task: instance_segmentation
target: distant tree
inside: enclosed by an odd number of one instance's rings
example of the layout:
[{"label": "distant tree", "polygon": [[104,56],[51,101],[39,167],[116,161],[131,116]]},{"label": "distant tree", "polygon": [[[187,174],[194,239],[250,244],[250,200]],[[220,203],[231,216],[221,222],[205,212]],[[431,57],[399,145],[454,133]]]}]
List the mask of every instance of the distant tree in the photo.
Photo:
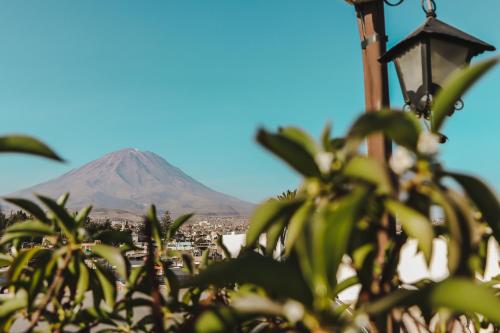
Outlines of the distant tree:
[{"label": "distant tree", "polygon": [[124,227],[123,226],[123,231],[124,231],[130,234],[131,236],[134,230],[134,226],[129,224],[128,220],[127,222],[126,220]]},{"label": "distant tree", "polygon": [[106,231],[115,230],[112,226],[111,221],[107,218],[103,223],[94,221],[89,218],[87,218],[84,223],[84,228],[86,231],[88,236],[86,240],[87,241],[93,241],[97,239],[99,235],[102,231]]},{"label": "distant tree", "polygon": [[112,224],[110,219],[108,218],[106,218],[106,219],[102,225],[103,225],[103,227],[109,230],[110,229],[112,229]]},{"label": "distant tree", "polygon": [[297,194],[297,190],[296,189],[294,190],[288,190],[285,192],[283,192],[275,197],[279,200],[288,200],[293,199],[295,198]]},{"label": "distant tree", "polygon": [[167,235],[168,231],[172,224],[173,220],[172,218],[169,210],[166,210],[163,214],[160,221],[160,230],[162,239],[164,239]]},{"label": "distant tree", "polygon": [[17,210],[16,212],[12,213],[11,214],[8,219],[8,225],[14,224],[14,223],[28,220],[29,218],[29,217],[25,212],[21,210]]},{"label": "distant tree", "polygon": [[[8,216],[0,209],[0,235],[3,235],[6,229],[13,224],[19,222],[25,221],[31,218],[28,216],[25,212],[21,210],[17,210],[16,212],[12,213]],[[32,239],[33,241],[37,241],[39,239]]]},{"label": "distant tree", "polygon": [[2,210],[0,210],[0,234],[3,234],[4,232],[4,231],[8,225],[8,219],[6,215],[4,214]]},{"label": "distant tree", "polygon": [[[295,190],[288,190],[276,196],[276,200],[283,201],[295,199],[297,195],[297,189],[293,189]],[[288,226],[285,226],[280,234],[278,239],[284,249],[284,247],[286,238],[286,234],[288,230]]]},{"label": "distant tree", "polygon": [[[165,239],[167,235],[168,231],[171,226],[173,222],[170,211],[166,210],[160,219],[160,235],[161,239]],[[145,224],[140,222],[137,232],[140,236],[145,236]]]}]

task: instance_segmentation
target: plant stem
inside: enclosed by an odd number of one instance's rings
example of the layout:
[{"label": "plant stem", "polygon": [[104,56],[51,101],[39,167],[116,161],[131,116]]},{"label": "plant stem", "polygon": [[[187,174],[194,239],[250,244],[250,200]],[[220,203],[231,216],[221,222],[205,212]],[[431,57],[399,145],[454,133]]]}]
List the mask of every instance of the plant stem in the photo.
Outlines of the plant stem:
[{"label": "plant stem", "polygon": [[68,248],[68,253],[67,253],[61,266],[59,266],[56,272],[54,279],[47,292],[42,302],[37,308],[31,319],[29,328],[25,332],[27,333],[32,331],[36,326],[41,317],[42,313],[47,306],[50,302],[52,298],[59,290],[63,281],[64,281],[63,274],[64,271],[68,266],[72,258],[72,250]]},{"label": "plant stem", "polygon": [[152,234],[151,225],[150,221],[146,220],[145,223],[145,231],[147,240],[148,248],[148,253],[146,265],[147,272],[147,276],[149,277],[152,287],[151,293],[152,301],[152,310],[153,318],[154,330],[159,333],[164,332],[163,317],[161,306],[161,295],[159,290],[159,286],[158,282],[155,277],[155,268],[154,270],[155,258],[154,247],[152,239]]}]

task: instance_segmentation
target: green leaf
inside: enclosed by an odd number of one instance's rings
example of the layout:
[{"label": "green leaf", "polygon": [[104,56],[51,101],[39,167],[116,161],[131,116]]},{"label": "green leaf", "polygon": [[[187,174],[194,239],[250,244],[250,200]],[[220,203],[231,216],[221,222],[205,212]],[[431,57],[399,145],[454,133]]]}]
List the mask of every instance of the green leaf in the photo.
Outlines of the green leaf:
[{"label": "green leaf", "polygon": [[59,226],[63,231],[68,239],[74,241],[74,236],[72,232],[76,226],[76,224],[74,220],[67,211],[66,209],[53,200],[47,197],[41,195],[37,195],[38,199],[44,203],[55,216]]},{"label": "green leaf", "polygon": [[287,256],[290,254],[297,240],[303,233],[304,228],[309,220],[314,208],[314,203],[310,200],[308,200],[294,213],[290,220],[286,236],[285,245],[285,252]]},{"label": "green leaf", "polygon": [[432,256],[432,252],[434,233],[431,221],[425,216],[416,210],[405,205],[395,200],[389,199],[384,202],[386,207],[391,214],[395,216],[408,236],[417,240],[420,248],[428,264],[429,264]]},{"label": "green leaf", "polygon": [[192,257],[189,255],[185,253],[182,254],[183,264],[184,266],[191,275],[194,274],[195,270],[195,269]]},{"label": "green leaf", "polygon": [[143,317],[132,327],[133,331],[137,330],[138,331],[142,331],[146,332],[148,331],[146,327],[148,326],[152,326],[154,322],[154,316],[152,315],[147,315]]},{"label": "green leaf", "polygon": [[96,265],[95,272],[99,281],[100,286],[102,290],[106,304],[112,308],[113,308],[115,304],[116,292],[116,283],[115,279],[109,272],[102,268],[98,265]]},{"label": "green leaf", "polygon": [[19,310],[23,309],[27,306],[28,296],[25,290],[21,289],[11,298],[6,300],[0,304],[0,319],[4,319],[10,316]]},{"label": "green leaf", "polygon": [[325,151],[329,151],[332,149],[331,140],[331,131],[332,127],[330,122],[328,122],[325,126],[322,132],[321,137],[321,142]]},{"label": "green leaf", "polygon": [[358,284],[359,284],[359,280],[357,276],[353,276],[344,280],[337,284],[335,288],[334,287],[333,295],[337,295],[345,290]]},{"label": "green leaf", "polygon": [[26,221],[17,223],[7,228],[4,235],[0,240],[0,244],[4,244],[11,241],[15,239],[23,238],[36,237],[52,236],[57,234],[54,229],[46,224],[39,221]]},{"label": "green leaf", "polygon": [[[387,312],[398,307],[408,307],[414,304],[418,304],[423,305],[423,302],[426,295],[427,290],[409,290],[399,289],[392,292],[386,296],[373,302],[369,304],[365,305],[364,310],[369,314],[378,314]],[[421,303],[415,303],[420,301]]]},{"label": "green leaf", "polygon": [[335,151],[342,149],[346,144],[346,139],[344,138],[333,138],[330,142],[331,149],[332,149]]},{"label": "green leaf", "polygon": [[431,186],[428,193],[423,193],[424,195],[428,195],[434,203],[442,208],[445,214],[446,227],[449,231],[448,250],[448,267],[450,272],[454,273],[459,266],[461,258],[464,256],[461,246],[467,236],[463,234],[459,217],[450,199],[448,194],[443,191],[439,186]]},{"label": "green leaf", "polygon": [[80,210],[78,213],[75,218],[75,222],[79,225],[80,225],[85,222],[89,214],[92,209],[92,207],[93,206],[89,205]]},{"label": "green leaf", "polygon": [[449,79],[447,79],[432,105],[431,124],[432,131],[437,132],[440,130],[447,116],[455,110],[455,103],[465,94],[467,90],[487,72],[500,61],[500,57],[493,58],[476,64],[458,71],[452,75]]},{"label": "green leaf", "polygon": [[493,290],[477,284],[474,281],[463,278],[456,278],[447,280],[432,287],[429,293],[429,300],[433,307],[438,308],[447,308],[462,313],[477,313],[483,315],[496,324],[500,325],[500,299],[496,297]]},{"label": "green leaf", "polygon": [[168,231],[168,235],[167,239],[171,239],[176,233],[180,227],[190,219],[193,215],[194,214],[186,214],[184,215],[183,215],[178,218],[173,222]]},{"label": "green leaf", "polygon": [[309,287],[310,290],[314,290],[315,284],[315,277],[313,273],[311,258],[311,250],[309,245],[311,237],[310,237],[310,228],[304,228],[305,236],[297,238],[297,241],[295,242],[294,251],[290,253],[289,260],[297,260],[298,265],[300,269],[301,273]]},{"label": "green leaf", "polygon": [[49,251],[49,250],[38,248],[33,248],[26,250],[21,250],[14,260],[8,272],[8,276],[10,281],[16,281],[19,277],[24,269],[28,266],[29,261],[34,257],[42,252]]},{"label": "green leaf", "polygon": [[230,252],[226,246],[223,242],[223,237],[222,235],[218,235],[216,239],[216,244],[220,249],[224,255],[225,258],[230,258],[232,257]]},{"label": "green leaf", "polygon": [[480,211],[488,224],[493,231],[494,235],[497,240],[500,240],[500,206],[497,197],[491,189],[487,185],[477,178],[462,174],[447,172],[443,174],[449,176],[458,182],[466,192],[468,196]]},{"label": "green leaf", "polygon": [[208,265],[209,256],[208,258],[209,253],[209,249],[205,249],[202,253],[201,258],[199,263],[198,268],[202,270],[206,268]]},{"label": "green leaf", "polygon": [[255,246],[258,241],[260,235],[268,229],[275,221],[284,216],[290,216],[304,201],[303,199],[281,200],[271,199],[262,204],[255,210],[250,222],[246,237],[246,244],[251,247]]},{"label": "green leaf", "polygon": [[32,233],[36,235],[30,237],[37,237],[40,235],[54,235],[55,233],[54,229],[46,224],[38,221],[33,221],[27,220],[29,221],[19,222],[10,226],[6,229],[6,233]]},{"label": "green leaf", "polygon": [[37,269],[35,268],[30,276],[29,283],[28,296],[29,294],[28,303],[28,311],[32,311],[32,307],[34,306],[34,301],[39,294],[43,287],[44,280],[43,277],[44,273],[43,269]]},{"label": "green leaf", "polygon": [[354,267],[354,268],[361,271],[365,264],[367,262],[374,257],[375,248],[374,244],[367,243],[362,245],[361,245],[354,249],[353,248],[352,255]]},{"label": "green leaf", "polygon": [[284,231],[288,221],[288,217],[282,217],[272,224],[268,229],[266,233],[266,252],[265,250],[266,255],[272,255],[276,248],[276,246],[282,235]]},{"label": "green leaf", "polygon": [[56,201],[56,202],[59,206],[64,207],[66,204],[69,198],[69,193],[67,192],[61,195],[60,195]]},{"label": "green leaf", "polygon": [[55,152],[43,143],[36,139],[28,136],[20,135],[10,135],[6,136],[0,137],[0,152],[11,152],[22,153],[41,156],[58,161],[63,161]]},{"label": "green leaf", "polygon": [[146,219],[145,223],[147,223],[148,224],[151,231],[151,236],[154,241],[161,251],[162,245],[161,239],[160,224],[157,218],[156,208],[155,205],[151,205],[146,215]]},{"label": "green leaf", "polygon": [[179,282],[177,277],[173,271],[169,268],[168,268],[166,264],[163,264],[164,273],[167,280],[169,289],[169,293],[174,299],[177,303],[179,292]]},{"label": "green leaf", "polygon": [[126,299],[122,299],[119,304],[115,307],[115,311],[117,309],[124,309],[128,306],[129,307],[151,307],[152,303],[151,299],[143,298],[135,298],[134,296],[134,298],[125,300]]},{"label": "green leaf", "polygon": [[[475,247],[477,231],[477,226],[472,215],[472,212],[470,208],[470,202],[460,193],[454,190],[448,189],[446,196],[457,218],[458,227],[460,231],[460,237],[455,238],[454,240],[461,249],[455,253],[460,256],[455,256],[456,260],[456,266],[454,267],[450,265],[450,257],[453,257],[453,250],[449,252],[448,256],[449,268],[450,273],[465,274],[471,273],[470,269],[471,269],[470,261]],[[460,242],[458,243],[459,238]]]},{"label": "green leaf", "polygon": [[355,178],[363,180],[377,186],[377,192],[380,194],[389,194],[393,192],[392,186],[387,169],[379,162],[373,159],[365,157],[360,156],[356,156],[349,161],[345,168],[343,172],[346,176]]},{"label": "green leaf", "polygon": [[398,307],[403,307],[407,308],[416,305],[421,307],[425,305],[431,306],[435,309],[445,308],[462,314],[473,313],[481,314],[500,326],[500,299],[496,297],[494,291],[482,285],[478,285],[472,280],[464,278],[450,278],[438,283],[433,283],[419,290],[397,290],[382,298],[366,306],[365,309],[369,314],[374,314],[383,313]]},{"label": "green leaf", "polygon": [[257,134],[257,140],[260,144],[283,160],[298,172],[307,177],[321,177],[321,173],[315,161],[315,157],[304,144],[291,139],[291,138],[281,134],[272,134],[262,129],[260,129]]},{"label": "green leaf", "polygon": [[[79,324],[87,325],[97,320],[101,324],[109,325],[114,326],[117,324],[110,319],[114,314],[107,312],[107,310],[102,307],[96,306],[92,307],[88,307],[77,312],[74,322],[76,324],[81,323]],[[85,332],[85,330],[81,330],[80,332]],[[105,332],[99,331],[100,333],[104,333]],[[109,333],[111,332],[106,332]]]},{"label": "green leaf", "polygon": [[89,287],[89,283],[90,277],[88,268],[84,262],[80,262],[79,265],[79,274],[78,279],[75,296],[75,302],[78,303],[82,302],[84,300],[85,294]]},{"label": "green leaf", "polygon": [[314,140],[311,136],[302,130],[298,128],[294,127],[283,127],[285,128],[280,128],[279,133],[280,134],[295,142],[299,144],[312,156],[316,156],[320,151],[318,144]]},{"label": "green leaf", "polygon": [[99,244],[92,247],[92,252],[97,255],[107,260],[111,265],[115,266],[118,273],[124,280],[127,280],[127,267],[125,259],[122,253],[119,249],[112,246]]},{"label": "green leaf", "polygon": [[284,317],[285,316],[282,305],[275,302],[266,297],[259,295],[255,293],[249,293],[249,294],[241,296],[236,297],[232,299],[231,306],[240,314],[259,314],[269,316],[271,315]]},{"label": "green leaf", "polygon": [[[324,284],[325,289],[322,286],[320,292],[325,297],[328,290],[326,288],[335,286],[337,271],[343,257],[347,252],[352,231],[356,223],[364,214],[368,190],[360,186],[347,196],[320,209],[313,217],[313,270],[319,284]],[[335,281],[332,285],[331,281]]]},{"label": "green leaf", "polygon": [[382,132],[388,137],[394,141],[399,145],[403,146],[413,151],[416,150],[418,139],[422,129],[417,119],[412,114],[399,111],[394,111],[384,110],[382,111],[365,113],[359,117],[349,131],[349,144],[356,146],[365,138],[370,135],[378,132]]},{"label": "green leaf", "polygon": [[8,255],[9,254],[0,253],[0,268],[3,267],[5,267],[11,265],[13,261],[14,260],[12,256]]},{"label": "green leaf", "polygon": [[137,284],[140,279],[144,274],[146,271],[145,266],[143,265],[139,267],[135,267],[131,268],[128,281],[127,282],[129,286],[133,286]]},{"label": "green leaf", "polygon": [[202,313],[197,320],[195,324],[194,331],[196,333],[218,333],[231,332],[234,324],[235,320],[234,316],[229,308],[225,307],[221,307],[215,310],[209,310]]},{"label": "green leaf", "polygon": [[20,198],[4,198],[4,200],[17,206],[24,210],[40,221],[46,223],[46,224],[50,224],[50,220],[46,217],[45,213],[37,204],[32,201]]},{"label": "green leaf", "polygon": [[[268,292],[282,298],[292,298],[300,301],[306,304],[311,304],[312,298],[310,291],[297,267],[290,262],[286,261],[282,262],[276,261],[269,257],[261,256],[253,252],[250,252],[241,257],[213,264],[192,279],[187,286],[201,286],[213,285],[221,287],[235,283],[241,284],[248,283],[263,287]],[[287,277],[285,278],[276,278],[278,277]]]}]

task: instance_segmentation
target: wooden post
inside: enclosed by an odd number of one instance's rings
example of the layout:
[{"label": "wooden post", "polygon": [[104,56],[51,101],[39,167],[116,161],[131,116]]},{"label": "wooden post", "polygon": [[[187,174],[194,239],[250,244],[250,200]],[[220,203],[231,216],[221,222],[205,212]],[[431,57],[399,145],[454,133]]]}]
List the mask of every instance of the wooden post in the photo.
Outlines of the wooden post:
[{"label": "wooden post", "polygon": [[[365,105],[366,112],[379,112],[383,109],[389,107],[389,94],[387,65],[377,61],[386,51],[386,36],[384,10],[384,4],[383,0],[354,0],[357,15],[357,19],[360,35],[364,73]],[[381,134],[376,134],[369,137],[367,141],[368,155],[376,159],[382,163],[387,163],[391,153],[391,143]],[[389,226],[389,221],[387,217],[382,222],[383,230],[378,233],[378,251],[376,263],[382,267],[385,257],[385,251],[388,241],[387,229]]]},{"label": "wooden post", "polygon": [[[389,107],[389,94],[387,65],[379,62],[378,60],[386,51],[386,36],[384,10],[383,0],[376,0],[368,1],[354,1],[357,11],[357,17],[362,47],[362,55],[364,70],[365,106],[367,112],[375,112],[387,107]],[[368,155],[385,163],[390,156],[391,150],[391,143],[380,135],[378,136],[373,136],[368,139]]]},{"label": "wooden post", "polygon": [[[386,51],[386,43],[387,39],[385,27],[384,0],[347,0],[356,7],[358,27],[360,35],[364,73],[365,104],[366,112],[376,112],[389,107],[389,91],[387,65],[377,61]],[[380,231],[377,232],[377,252],[375,264],[382,270],[386,264],[385,259],[386,249],[391,236],[395,236],[395,224],[387,215],[382,218]],[[367,141],[368,155],[383,163],[387,163],[391,153],[391,142],[381,134],[370,136]],[[384,281],[382,273],[374,277],[374,283],[362,290],[359,297],[362,302],[370,301],[390,291],[389,281]],[[398,332],[397,324],[388,316],[384,327],[377,326],[381,324],[372,323],[372,332]]]}]

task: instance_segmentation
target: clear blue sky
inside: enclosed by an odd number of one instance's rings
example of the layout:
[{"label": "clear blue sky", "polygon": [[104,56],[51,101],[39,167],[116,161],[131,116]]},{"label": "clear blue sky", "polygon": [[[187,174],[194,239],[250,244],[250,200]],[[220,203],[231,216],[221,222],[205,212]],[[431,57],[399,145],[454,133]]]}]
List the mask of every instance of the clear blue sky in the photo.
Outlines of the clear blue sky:
[{"label": "clear blue sky", "polygon": [[[212,188],[255,202],[297,185],[298,176],[256,145],[253,138],[257,126],[300,125],[317,136],[326,121],[331,120],[338,135],[363,111],[362,71],[358,35],[353,8],[340,0],[297,1],[293,0],[186,0],[130,1],[120,0],[40,1],[0,1],[0,133],[26,133],[43,139],[69,161],[65,165],[34,158],[5,155],[0,157],[0,193],[6,193],[44,181],[117,149],[132,147],[155,152]],[[486,178],[497,190],[500,184],[500,87],[500,70],[496,69],[465,98],[465,108],[446,125],[445,133],[452,139],[443,147],[445,164],[450,168],[472,172]],[[500,1],[438,0],[438,17],[499,47],[498,19]],[[387,26],[391,46],[405,36],[425,19],[417,0],[406,0],[401,7],[387,8]],[[403,105],[398,83],[391,66],[391,95],[394,107]]]}]

